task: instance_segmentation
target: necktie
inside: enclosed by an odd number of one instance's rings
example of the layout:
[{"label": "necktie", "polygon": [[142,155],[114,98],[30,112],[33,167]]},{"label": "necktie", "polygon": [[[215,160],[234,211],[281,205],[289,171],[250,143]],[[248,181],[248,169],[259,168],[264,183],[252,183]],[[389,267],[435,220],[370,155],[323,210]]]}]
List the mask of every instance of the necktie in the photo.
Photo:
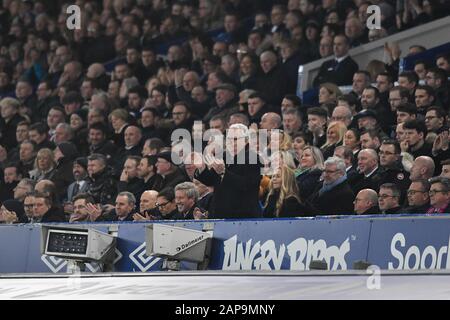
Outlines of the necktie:
[{"label": "necktie", "polygon": [[73,197],[77,195],[79,191],[80,187],[78,182],[76,182],[74,186],[73,193],[72,197],[73,195]]}]

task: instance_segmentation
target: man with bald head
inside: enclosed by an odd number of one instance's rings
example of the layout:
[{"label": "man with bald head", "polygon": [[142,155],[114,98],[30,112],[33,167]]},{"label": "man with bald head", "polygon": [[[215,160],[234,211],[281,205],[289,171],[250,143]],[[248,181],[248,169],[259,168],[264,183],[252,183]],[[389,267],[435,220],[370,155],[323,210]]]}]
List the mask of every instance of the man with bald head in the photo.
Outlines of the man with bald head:
[{"label": "man with bald head", "polygon": [[355,214],[360,215],[379,214],[380,212],[378,205],[378,196],[377,192],[371,189],[362,189],[357,195],[354,201],[354,210]]},{"label": "man with bald head", "polygon": [[268,130],[277,129],[281,127],[281,117],[277,113],[271,112],[267,112],[269,113],[266,113],[262,116],[261,121],[259,125],[260,129],[264,129]]},{"label": "man with bald head", "polygon": [[[260,57],[260,65],[263,73],[258,78],[254,89],[259,92],[268,93],[268,104],[275,106],[280,106],[282,100],[289,88],[297,86],[296,84],[288,83],[287,78],[288,80],[287,74],[282,65],[278,62],[277,55],[273,51],[267,50],[262,53]],[[273,110],[278,112],[281,110]]]},{"label": "man with bald head", "polygon": [[422,179],[427,180],[434,176],[435,166],[434,160],[431,157],[427,156],[418,156],[414,161],[410,171],[410,180],[413,181],[421,180]]},{"label": "man with bald head", "polygon": [[141,194],[140,200],[139,213],[135,213],[133,216],[134,221],[155,220],[159,214],[158,215],[158,210],[156,206],[157,200],[158,192],[154,190],[146,190]]},{"label": "man with bald head", "polygon": [[357,193],[364,189],[370,189],[375,190],[377,193],[382,179],[381,169],[378,162],[379,159],[376,151],[372,149],[362,149],[358,155],[358,171],[362,174],[362,178],[358,181],[357,181],[353,187],[354,192]]}]

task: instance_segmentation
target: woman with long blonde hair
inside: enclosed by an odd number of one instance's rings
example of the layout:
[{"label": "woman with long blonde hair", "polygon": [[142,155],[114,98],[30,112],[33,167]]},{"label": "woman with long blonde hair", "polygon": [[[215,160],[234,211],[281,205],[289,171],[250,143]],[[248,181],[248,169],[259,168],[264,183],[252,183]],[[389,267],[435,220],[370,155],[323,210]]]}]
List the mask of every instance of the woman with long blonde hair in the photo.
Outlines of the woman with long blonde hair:
[{"label": "woman with long blonde hair", "polygon": [[271,179],[269,189],[264,208],[264,217],[270,218],[307,216],[309,212],[306,206],[303,205],[298,195],[299,191],[296,182],[294,170],[286,166],[280,166],[275,172]]},{"label": "woman with long blonde hair", "polygon": [[328,157],[333,156],[335,148],[343,144],[344,137],[347,130],[346,126],[343,122],[339,121],[334,121],[329,124],[327,130],[327,139],[325,144],[320,148],[323,154],[323,158],[326,160]]}]

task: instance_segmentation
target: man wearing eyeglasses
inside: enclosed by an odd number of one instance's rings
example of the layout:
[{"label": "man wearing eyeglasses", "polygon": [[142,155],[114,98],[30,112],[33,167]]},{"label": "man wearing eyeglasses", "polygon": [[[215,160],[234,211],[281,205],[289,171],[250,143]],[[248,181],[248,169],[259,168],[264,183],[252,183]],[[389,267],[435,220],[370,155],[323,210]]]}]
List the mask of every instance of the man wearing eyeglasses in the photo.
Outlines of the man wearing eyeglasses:
[{"label": "man wearing eyeglasses", "polygon": [[400,203],[400,190],[395,184],[391,183],[385,183],[380,186],[380,190],[378,196],[378,201],[380,210],[384,214],[395,214],[400,213],[401,208]]},{"label": "man wearing eyeglasses", "polygon": [[157,217],[158,219],[169,220],[176,220],[183,219],[182,215],[178,212],[177,205],[175,199],[175,194],[173,188],[165,188],[159,192],[157,198],[156,207],[161,215]]},{"label": "man wearing eyeglasses", "polygon": [[394,183],[399,187],[401,191],[402,199],[403,199],[410,184],[409,173],[405,171],[401,162],[401,153],[400,144],[395,140],[384,140],[381,145],[378,153],[379,155],[381,169],[381,184],[386,183]]},{"label": "man wearing eyeglasses", "polygon": [[430,206],[430,196],[429,198],[430,183],[425,179],[421,179],[412,182],[407,192],[408,206],[401,210],[402,213],[412,213],[410,214],[419,213],[426,213]]},{"label": "man wearing eyeglasses", "polygon": [[325,168],[322,175],[323,185],[317,190],[313,194],[310,198],[309,201],[313,209],[317,215],[327,215],[348,214],[352,214],[354,208],[353,206],[354,194],[348,183],[346,173],[346,166],[344,160],[334,156],[329,158],[325,162]]},{"label": "man wearing eyeglasses", "polygon": [[431,206],[426,213],[450,213],[449,203],[450,205],[450,179],[445,178],[441,177],[434,177],[429,180],[431,185],[429,193]]}]

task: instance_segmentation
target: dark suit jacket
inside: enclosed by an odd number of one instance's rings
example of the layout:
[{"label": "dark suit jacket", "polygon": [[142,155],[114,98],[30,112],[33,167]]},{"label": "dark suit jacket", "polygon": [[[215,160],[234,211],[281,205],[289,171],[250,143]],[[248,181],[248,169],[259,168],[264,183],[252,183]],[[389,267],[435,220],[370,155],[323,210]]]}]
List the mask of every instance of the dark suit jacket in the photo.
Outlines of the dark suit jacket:
[{"label": "dark suit jacket", "polygon": [[316,215],[328,215],[349,214],[353,214],[353,203],[355,196],[346,179],[345,181],[326,192],[319,194],[320,188],[312,195],[309,202],[314,210],[315,208]]},{"label": "dark suit jacket", "polygon": [[314,80],[313,85],[316,87],[323,83],[328,82],[334,83],[339,86],[347,85],[351,85],[353,80],[353,75],[359,68],[357,63],[349,56],[336,65],[335,59],[330,60],[326,61],[322,64],[320,68],[319,73]]},{"label": "dark suit jacket", "polygon": [[[74,193],[74,189],[76,182],[74,182],[68,186],[67,191],[67,201],[71,202],[73,197],[75,196]],[[78,192],[78,194],[81,193],[85,193],[89,188],[89,183],[86,181],[81,187]]]},{"label": "dark suit jacket", "polygon": [[194,177],[207,186],[214,186],[214,193],[212,206],[213,216],[218,219],[235,218],[254,218],[261,217],[262,211],[260,206],[258,197],[261,174],[260,170],[262,165],[258,160],[258,164],[249,164],[249,159],[259,159],[256,155],[253,157],[248,156],[252,153],[248,147],[240,152],[245,152],[245,164],[238,164],[238,160],[241,155],[234,157],[233,164],[227,164],[223,178],[213,170],[205,169],[200,174],[197,170]]}]

